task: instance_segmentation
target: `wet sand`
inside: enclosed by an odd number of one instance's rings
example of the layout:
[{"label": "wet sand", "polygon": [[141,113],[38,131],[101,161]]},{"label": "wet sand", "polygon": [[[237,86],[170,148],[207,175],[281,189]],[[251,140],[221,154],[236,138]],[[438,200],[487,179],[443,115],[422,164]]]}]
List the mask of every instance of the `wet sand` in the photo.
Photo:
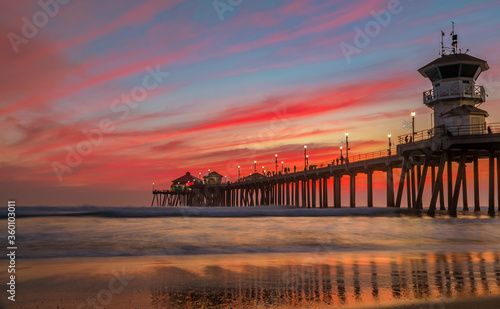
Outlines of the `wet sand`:
[{"label": "wet sand", "polygon": [[221,308],[449,308],[500,308],[500,252],[368,252],[332,253],[318,252],[306,254],[251,254],[186,256],[39,259],[19,260],[17,300],[15,308]]}]

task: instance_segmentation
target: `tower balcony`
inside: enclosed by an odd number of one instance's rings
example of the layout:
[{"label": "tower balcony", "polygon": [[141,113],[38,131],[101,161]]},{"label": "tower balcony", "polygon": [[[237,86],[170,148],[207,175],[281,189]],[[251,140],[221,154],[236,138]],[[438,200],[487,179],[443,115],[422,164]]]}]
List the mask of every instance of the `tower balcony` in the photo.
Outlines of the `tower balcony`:
[{"label": "tower balcony", "polygon": [[423,98],[424,104],[429,104],[439,100],[448,99],[471,99],[477,101],[477,103],[481,103],[485,102],[486,96],[485,90],[483,86],[482,86],[457,82],[453,83],[449,83],[435,87],[433,89],[423,92]]}]

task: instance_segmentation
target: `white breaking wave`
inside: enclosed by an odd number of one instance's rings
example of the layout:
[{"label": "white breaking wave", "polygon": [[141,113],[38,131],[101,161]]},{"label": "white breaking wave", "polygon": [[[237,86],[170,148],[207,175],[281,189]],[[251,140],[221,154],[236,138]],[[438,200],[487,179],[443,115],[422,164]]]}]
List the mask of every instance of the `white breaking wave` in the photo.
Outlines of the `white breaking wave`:
[{"label": "white breaking wave", "polygon": [[65,206],[59,207],[41,206],[39,207],[18,207],[16,211],[16,216],[21,217],[60,216],[86,216],[109,217],[125,218],[169,217],[262,217],[266,216],[273,217],[299,217],[334,216],[392,216],[397,215],[405,210],[394,208],[383,208],[379,207],[371,208],[364,207],[354,208],[301,208],[286,206],[265,206],[243,207],[113,207],[85,206],[73,207]]}]

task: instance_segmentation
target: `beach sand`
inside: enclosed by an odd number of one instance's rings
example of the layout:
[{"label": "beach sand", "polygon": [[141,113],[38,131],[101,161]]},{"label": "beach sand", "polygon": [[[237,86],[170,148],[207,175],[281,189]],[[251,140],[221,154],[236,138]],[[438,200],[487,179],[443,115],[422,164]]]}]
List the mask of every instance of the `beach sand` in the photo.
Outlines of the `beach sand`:
[{"label": "beach sand", "polygon": [[[16,303],[14,308],[232,308],[480,308],[500,308],[500,263],[497,252],[375,252],[324,253],[318,252],[293,254],[242,254],[226,255],[87,258],[31,259],[19,260]],[[7,301],[1,301],[9,307]]]}]

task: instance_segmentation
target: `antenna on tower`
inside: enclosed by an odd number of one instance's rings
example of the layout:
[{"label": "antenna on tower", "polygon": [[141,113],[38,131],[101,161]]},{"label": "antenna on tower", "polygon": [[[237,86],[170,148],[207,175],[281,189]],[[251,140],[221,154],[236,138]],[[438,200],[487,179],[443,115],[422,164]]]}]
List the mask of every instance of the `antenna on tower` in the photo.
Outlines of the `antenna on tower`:
[{"label": "antenna on tower", "polygon": [[444,31],[441,31],[441,49],[440,54],[441,56],[445,56],[445,52],[444,41],[445,34]]},{"label": "antenna on tower", "polygon": [[452,50],[453,54],[455,54],[457,53],[458,43],[458,36],[459,35],[455,34],[455,24],[452,20],[452,31],[450,35],[451,35],[452,41]]},{"label": "antenna on tower", "polygon": [[[458,36],[455,32],[455,24],[452,20],[452,31],[450,34],[452,42],[452,47],[449,47],[445,46],[444,42],[445,32],[441,30],[441,50],[440,55],[444,57],[445,56],[447,51],[451,52],[453,54],[462,53],[462,49],[458,49]],[[466,53],[470,50],[468,50],[464,53]]]}]

